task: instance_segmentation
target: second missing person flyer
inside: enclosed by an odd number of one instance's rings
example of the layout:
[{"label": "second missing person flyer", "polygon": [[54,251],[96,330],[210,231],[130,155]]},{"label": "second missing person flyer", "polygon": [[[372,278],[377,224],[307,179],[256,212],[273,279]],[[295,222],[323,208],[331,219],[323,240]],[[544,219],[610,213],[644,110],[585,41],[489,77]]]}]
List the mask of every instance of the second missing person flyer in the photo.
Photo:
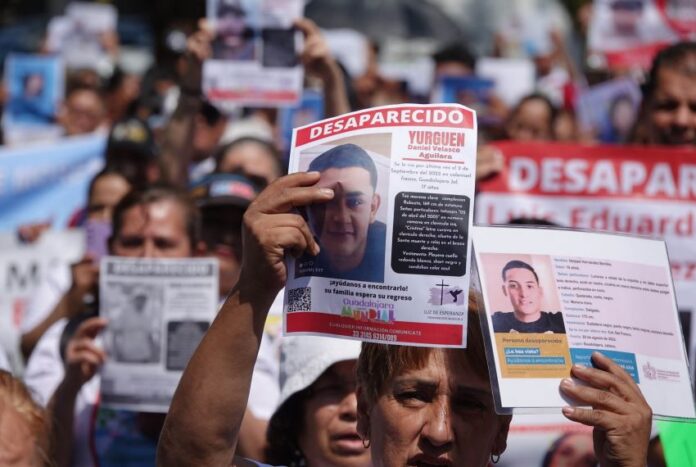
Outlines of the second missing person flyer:
[{"label": "second missing person flyer", "polygon": [[484,332],[488,337],[489,363],[498,413],[518,411],[537,412],[541,409],[562,407],[571,402],[563,399],[558,389],[561,379],[569,377],[572,364],[591,366],[592,352],[600,352],[620,365],[638,385],[655,414],[662,417],[694,419],[696,414],[685,349],[679,322],[666,247],[664,241],[613,234],[551,229],[508,227],[477,227],[473,231],[476,270],[485,307]]},{"label": "second missing person flyer", "polygon": [[318,256],[305,255],[288,261],[289,274],[284,305],[284,328],[286,333],[320,334],[383,343],[454,347],[466,347],[470,251],[477,140],[476,115],[472,110],[457,104],[413,105],[409,104],[368,109],[321,121],[294,130],[288,172],[315,171],[322,173],[318,185],[333,188],[335,195],[331,202],[309,206],[302,212],[321,248]]}]

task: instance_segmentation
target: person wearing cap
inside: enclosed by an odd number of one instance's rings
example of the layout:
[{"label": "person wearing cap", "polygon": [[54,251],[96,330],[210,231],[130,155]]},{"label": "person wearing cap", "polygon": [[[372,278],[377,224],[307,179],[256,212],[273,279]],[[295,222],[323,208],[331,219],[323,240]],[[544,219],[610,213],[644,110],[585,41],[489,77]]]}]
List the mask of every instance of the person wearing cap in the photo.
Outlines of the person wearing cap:
[{"label": "person wearing cap", "polygon": [[363,445],[357,431],[357,402],[355,392],[355,366],[360,350],[360,342],[313,336],[284,337],[281,347],[280,383],[281,389],[279,406],[270,420],[267,436],[267,462],[290,467],[303,465],[314,466],[370,466],[370,451]]},{"label": "person wearing cap", "polygon": [[190,193],[197,205],[201,213],[201,234],[208,253],[217,258],[220,266],[219,277],[219,295],[223,300],[237,282],[241,261],[242,240],[241,235],[242,217],[246,209],[256,196],[260,190],[253,182],[244,176],[235,174],[220,173],[206,176],[191,188]]},{"label": "person wearing cap", "polygon": [[111,130],[108,138],[106,152],[106,165],[120,171],[130,182],[135,187],[140,188],[159,181],[161,174],[161,169],[159,163],[159,150],[152,131],[145,121],[136,117],[130,117],[116,123]]},{"label": "person wearing cap", "polygon": [[375,219],[382,200],[377,192],[377,168],[371,156],[362,148],[354,144],[344,144],[332,148],[318,156],[309,164],[309,170],[321,172],[319,186],[333,189],[335,197],[324,205],[313,206],[309,209],[311,225],[322,249],[319,255],[315,258],[305,256],[298,261],[301,274],[346,279],[381,282],[384,276],[384,261],[386,234],[386,225]]}]

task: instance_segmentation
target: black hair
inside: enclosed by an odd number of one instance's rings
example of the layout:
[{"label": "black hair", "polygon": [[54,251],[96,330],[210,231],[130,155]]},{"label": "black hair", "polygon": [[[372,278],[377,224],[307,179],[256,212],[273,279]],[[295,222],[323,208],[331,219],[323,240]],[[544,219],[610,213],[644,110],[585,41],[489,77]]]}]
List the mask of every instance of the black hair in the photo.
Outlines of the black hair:
[{"label": "black hair", "polygon": [[[221,173],[221,166],[227,154],[236,147],[248,143],[253,143],[262,147],[271,157],[274,163],[278,175],[282,175],[284,172],[283,167],[281,166],[279,153],[276,147],[269,141],[253,136],[243,136],[221,146],[215,151],[213,156],[215,161],[215,173]],[[262,184],[260,180],[253,179],[254,182],[265,187],[267,183],[264,179]],[[249,176],[249,174],[241,174],[249,178],[255,178]]]},{"label": "black hair", "polygon": [[518,260],[511,260],[506,264],[502,270],[502,278],[504,282],[506,278],[505,276],[507,271],[513,269],[525,269],[531,271],[533,274],[537,283],[539,283],[538,277],[535,271],[532,266],[525,262]]},{"label": "black hair", "polygon": [[213,126],[219,123],[223,116],[219,109],[209,102],[204,100],[201,104],[198,110],[198,114],[202,116],[206,122],[208,126]]},{"label": "black hair", "polygon": [[200,237],[200,213],[197,207],[187,192],[170,185],[158,184],[153,185],[141,190],[133,190],[120,200],[114,209],[112,218],[113,234],[109,243],[119,234],[123,226],[123,218],[126,211],[135,206],[142,206],[166,200],[171,200],[178,204],[183,210],[184,219],[186,223],[186,230],[192,251],[197,244]]},{"label": "black hair", "polygon": [[647,79],[642,88],[644,99],[645,101],[652,97],[657,87],[658,75],[660,70],[666,68],[687,72],[692,75],[696,75],[696,65],[692,68],[683,65],[691,59],[696,63],[696,41],[686,41],[677,43],[662,50],[655,56]]},{"label": "black hair", "polygon": [[304,431],[304,414],[307,401],[310,396],[310,389],[306,388],[289,397],[275,412],[269,421],[267,432],[268,445],[266,449],[266,461],[272,465],[284,465],[288,467],[301,467],[306,466],[306,460],[299,446],[298,435]]},{"label": "black hair", "polygon": [[360,147],[354,144],[342,144],[326,151],[313,160],[309,166],[308,171],[317,171],[322,172],[331,168],[339,168],[359,167],[368,171],[373,189],[376,189],[377,181],[377,171],[375,163],[366,151]]},{"label": "black hair", "polygon": [[90,182],[89,182],[87,194],[88,194],[88,201],[92,198],[95,186],[98,180],[104,177],[115,175],[120,177],[127,181],[131,184],[127,177],[119,170],[114,165],[108,165],[101,170],[101,171],[94,175]]},{"label": "black hair", "polygon": [[519,111],[522,106],[527,103],[536,100],[541,102],[548,108],[549,112],[549,125],[552,126],[556,118],[558,113],[558,109],[548,97],[541,93],[535,92],[525,96],[519,101],[510,114],[510,118],[514,117]]},{"label": "black hair", "polygon": [[458,42],[449,44],[438,50],[432,55],[432,57],[436,64],[447,62],[456,62],[465,65],[473,71],[475,68],[476,62],[476,58],[464,44]]}]

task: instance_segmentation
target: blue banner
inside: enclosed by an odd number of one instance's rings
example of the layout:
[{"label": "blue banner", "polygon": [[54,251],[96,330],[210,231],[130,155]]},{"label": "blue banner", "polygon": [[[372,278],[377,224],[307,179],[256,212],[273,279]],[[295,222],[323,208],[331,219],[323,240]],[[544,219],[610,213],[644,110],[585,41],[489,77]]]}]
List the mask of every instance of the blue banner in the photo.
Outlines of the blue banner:
[{"label": "blue banner", "polygon": [[22,224],[46,221],[51,221],[53,228],[64,228],[73,214],[85,205],[88,185],[92,177],[102,168],[106,137],[102,134],[90,134],[17,148],[0,148],[0,231],[14,230]]}]

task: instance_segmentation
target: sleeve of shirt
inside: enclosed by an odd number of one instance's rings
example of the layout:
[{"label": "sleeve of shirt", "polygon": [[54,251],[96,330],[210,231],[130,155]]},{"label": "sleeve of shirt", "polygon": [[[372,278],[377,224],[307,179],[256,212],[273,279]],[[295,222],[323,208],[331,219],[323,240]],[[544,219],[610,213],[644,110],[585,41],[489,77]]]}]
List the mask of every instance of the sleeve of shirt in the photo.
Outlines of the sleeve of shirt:
[{"label": "sleeve of shirt", "polygon": [[9,361],[8,360],[5,354],[5,352],[0,346],[0,370],[9,371],[10,371]]},{"label": "sleeve of shirt", "polygon": [[70,266],[62,265],[53,268],[49,271],[44,281],[42,281],[38,289],[30,300],[26,311],[22,319],[20,326],[20,332],[25,333],[30,331],[45,319],[53,310],[70,286],[71,280]]},{"label": "sleeve of shirt", "polygon": [[42,336],[30,357],[24,377],[26,384],[36,401],[43,406],[47,405],[56,389],[64,377],[64,365],[61,357],[59,348],[61,335],[67,323],[67,319],[61,319],[48,329],[46,333]]}]

